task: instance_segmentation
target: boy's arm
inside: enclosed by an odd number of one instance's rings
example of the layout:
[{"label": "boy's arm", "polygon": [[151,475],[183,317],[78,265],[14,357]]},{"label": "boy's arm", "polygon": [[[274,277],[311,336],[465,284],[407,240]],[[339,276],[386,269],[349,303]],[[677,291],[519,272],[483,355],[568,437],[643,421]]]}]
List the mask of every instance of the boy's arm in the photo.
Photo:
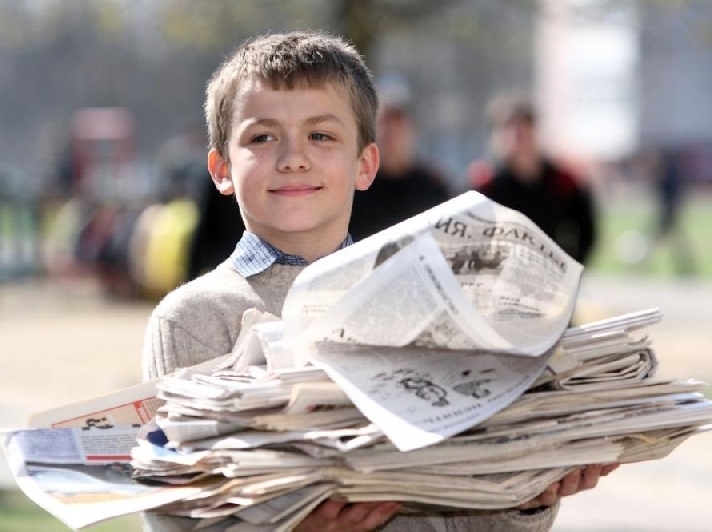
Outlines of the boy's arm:
[{"label": "boy's arm", "polygon": [[[206,342],[195,337],[173,320],[163,317],[155,310],[150,318],[146,329],[143,346],[142,363],[143,378],[145,381],[155,379],[172,372],[179,367],[190,366],[222,355],[229,352],[229,348],[224,350],[206,345]],[[141,512],[141,524],[143,532],[173,532],[193,530],[199,520],[165,515],[153,512]]]},{"label": "boy's arm", "polygon": [[191,366],[222,355],[230,351],[230,346],[224,345],[208,345],[205,341],[198,338],[170,319],[164,318],[154,313],[149,320],[145,333],[142,358],[142,371],[144,381],[152,380],[173,372],[178,368]]},{"label": "boy's arm", "polygon": [[448,518],[447,530],[455,532],[463,532],[471,530],[486,530],[492,532],[547,532],[552,527],[558,512],[559,502],[550,507],[542,508],[532,513],[516,510],[473,516],[461,516]]}]

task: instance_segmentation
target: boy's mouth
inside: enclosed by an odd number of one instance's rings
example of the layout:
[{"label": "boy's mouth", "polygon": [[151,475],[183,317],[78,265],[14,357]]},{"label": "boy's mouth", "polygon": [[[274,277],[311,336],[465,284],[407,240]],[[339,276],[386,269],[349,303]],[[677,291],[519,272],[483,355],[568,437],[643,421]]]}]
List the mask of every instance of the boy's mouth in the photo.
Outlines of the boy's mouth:
[{"label": "boy's mouth", "polygon": [[308,195],[318,191],[322,189],[322,186],[308,185],[286,185],[281,187],[269,190],[271,191],[268,192],[282,196],[299,196]]}]

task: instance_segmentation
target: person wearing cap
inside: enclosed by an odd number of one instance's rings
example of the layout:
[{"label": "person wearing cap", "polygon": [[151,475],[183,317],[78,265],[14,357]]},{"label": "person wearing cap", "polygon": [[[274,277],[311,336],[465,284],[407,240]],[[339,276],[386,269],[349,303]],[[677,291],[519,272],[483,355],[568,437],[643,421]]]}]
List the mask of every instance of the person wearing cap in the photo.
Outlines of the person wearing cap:
[{"label": "person wearing cap", "polygon": [[470,186],[500,204],[518,211],[527,216],[565,251],[581,264],[585,264],[590,257],[596,238],[596,216],[593,195],[589,188],[565,167],[541,152],[536,133],[537,117],[533,104],[526,98],[516,95],[504,94],[496,97],[489,104],[487,114],[491,129],[491,147],[494,157],[494,163],[478,159],[470,164],[467,170],[467,176]]},{"label": "person wearing cap", "polygon": [[450,199],[449,191],[443,176],[435,169],[420,158],[416,151],[416,128],[410,92],[403,84],[391,82],[379,86],[380,107],[377,120],[377,144],[380,150],[381,162],[374,181],[369,189],[356,192],[354,200],[349,230],[354,240],[360,240]]}]

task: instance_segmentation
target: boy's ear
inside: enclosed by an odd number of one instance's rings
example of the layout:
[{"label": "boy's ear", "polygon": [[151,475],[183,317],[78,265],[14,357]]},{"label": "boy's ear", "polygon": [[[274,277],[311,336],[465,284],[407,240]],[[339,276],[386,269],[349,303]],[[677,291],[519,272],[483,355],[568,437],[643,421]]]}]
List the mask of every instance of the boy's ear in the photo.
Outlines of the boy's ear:
[{"label": "boy's ear", "polygon": [[216,149],[211,149],[208,154],[207,165],[212,179],[218,191],[224,195],[232,195],[234,192],[234,187],[231,179],[229,162],[224,159],[223,158]]},{"label": "boy's ear", "polygon": [[375,178],[380,162],[380,153],[378,147],[374,142],[365,147],[360,157],[359,164],[359,172],[356,178],[355,185],[355,190],[367,190],[371,185]]}]

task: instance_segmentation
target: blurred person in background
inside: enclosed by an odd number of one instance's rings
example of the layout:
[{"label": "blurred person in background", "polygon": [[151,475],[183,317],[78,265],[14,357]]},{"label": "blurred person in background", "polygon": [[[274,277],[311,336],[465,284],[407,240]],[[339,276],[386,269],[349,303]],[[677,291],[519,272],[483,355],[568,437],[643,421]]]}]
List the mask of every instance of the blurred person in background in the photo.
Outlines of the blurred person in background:
[{"label": "blurred person in background", "polygon": [[196,170],[205,174],[201,181],[203,185],[196,199],[196,203],[198,210],[198,220],[191,241],[188,255],[186,280],[191,280],[213,269],[227,258],[234,250],[245,229],[240,212],[239,206],[233,197],[220,194],[215,187],[202,160]]},{"label": "blurred person in background", "polygon": [[188,120],[180,133],[167,141],[157,155],[158,160],[173,187],[180,183],[185,194],[195,205],[197,217],[187,245],[182,282],[191,280],[211,270],[226,259],[234,249],[244,230],[244,226],[237,203],[233,197],[222,195],[216,190],[205,164],[207,149],[207,141],[204,129],[198,118],[194,117]]},{"label": "blurred person in background", "polygon": [[444,177],[430,165],[421,160],[416,151],[416,127],[412,107],[412,100],[409,88],[399,80],[389,80],[379,84],[379,95],[381,102],[377,120],[377,144],[380,150],[381,162],[374,182],[368,190],[356,191],[349,230],[355,241],[360,240],[418,214],[447,200],[450,196]]},{"label": "blurred person in background", "polygon": [[692,248],[687,240],[684,229],[679,222],[684,200],[685,185],[678,155],[674,150],[667,150],[650,148],[642,151],[636,162],[637,170],[643,174],[643,178],[649,181],[654,193],[656,204],[656,214],[650,230],[650,237],[645,239],[643,250],[639,258],[640,263],[650,260],[656,249],[665,245],[669,246],[675,273],[679,275],[688,275],[696,273],[696,268]]},{"label": "blurred person in background", "polygon": [[498,203],[520,212],[528,217],[574,259],[585,265],[590,256],[596,237],[596,215],[593,194],[586,184],[561,164],[544,154],[540,148],[537,137],[537,120],[535,108],[529,99],[513,94],[501,94],[491,101],[487,109],[487,116],[491,129],[491,148],[495,162],[476,160],[467,167],[467,179],[471,187]]}]

